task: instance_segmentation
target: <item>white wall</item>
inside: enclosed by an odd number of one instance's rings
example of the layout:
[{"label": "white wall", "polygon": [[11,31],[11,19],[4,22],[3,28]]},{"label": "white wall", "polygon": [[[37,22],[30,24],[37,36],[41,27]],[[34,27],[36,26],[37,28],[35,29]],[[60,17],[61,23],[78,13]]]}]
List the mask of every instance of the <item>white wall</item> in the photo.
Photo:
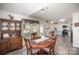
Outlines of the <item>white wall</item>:
[{"label": "white wall", "polygon": [[0,10],[0,18],[9,19],[10,19],[9,16],[10,13],[13,17],[14,15],[14,20],[19,20],[24,19],[35,20],[39,20],[39,19],[32,17],[27,16],[15,13],[13,13],[5,11]]},{"label": "white wall", "polygon": [[26,16],[14,13],[4,11],[0,10],[0,18],[9,19],[10,19],[9,16],[10,13],[13,17],[14,15],[14,20],[21,20],[22,18],[26,18]]},{"label": "white wall", "polygon": [[40,24],[40,35],[45,33],[45,30],[44,32],[45,28],[45,21],[43,20],[39,20]]},{"label": "white wall", "polygon": [[78,47],[79,49],[79,27],[75,27],[74,24],[75,23],[79,23],[79,12],[75,13],[71,16],[73,16],[73,45],[74,47]]},{"label": "white wall", "polygon": [[[62,27],[63,25],[67,25],[69,27],[67,28],[69,30],[69,33],[68,33],[70,38],[70,25],[71,23],[69,21],[66,24],[65,22],[58,22],[58,24],[54,27],[57,28],[57,32],[56,32],[56,35],[60,35],[61,36],[62,35],[62,30],[64,29]],[[47,35],[46,31],[48,31],[48,30],[46,30],[46,28],[47,26],[46,26],[46,21],[44,21],[44,20],[40,21],[40,26],[41,26],[41,28],[43,28],[42,33],[44,33],[44,35]],[[51,31],[55,29],[51,29]],[[49,30],[51,27],[49,27]],[[50,26],[50,25],[49,25]]]}]

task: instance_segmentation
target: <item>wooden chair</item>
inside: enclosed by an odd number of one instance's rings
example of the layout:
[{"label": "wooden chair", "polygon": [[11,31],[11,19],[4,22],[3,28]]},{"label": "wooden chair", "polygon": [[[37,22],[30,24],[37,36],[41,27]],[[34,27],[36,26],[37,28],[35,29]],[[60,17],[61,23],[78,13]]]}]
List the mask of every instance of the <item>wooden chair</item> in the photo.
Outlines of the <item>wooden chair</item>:
[{"label": "wooden chair", "polygon": [[32,47],[31,42],[31,40],[30,39],[26,39],[24,38],[27,50],[27,56],[28,54],[32,55],[37,54],[37,52],[41,49],[39,49]]},{"label": "wooden chair", "polygon": [[32,40],[37,38],[37,33],[31,33],[31,38]]},{"label": "wooden chair", "polygon": [[55,37],[55,34],[53,30],[52,32],[47,33],[49,34],[49,37]]},{"label": "wooden chair", "polygon": [[45,51],[49,54],[51,54],[52,51],[55,56],[55,50],[54,52],[56,42],[56,38],[50,38],[51,40],[51,44],[48,48],[44,48],[44,52]]}]

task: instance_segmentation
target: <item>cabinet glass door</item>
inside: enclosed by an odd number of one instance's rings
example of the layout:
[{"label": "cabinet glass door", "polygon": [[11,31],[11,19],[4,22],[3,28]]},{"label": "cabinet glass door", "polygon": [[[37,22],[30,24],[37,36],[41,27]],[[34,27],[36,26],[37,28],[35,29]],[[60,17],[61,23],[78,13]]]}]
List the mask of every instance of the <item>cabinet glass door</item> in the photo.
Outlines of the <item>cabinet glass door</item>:
[{"label": "cabinet glass door", "polygon": [[20,24],[21,23],[16,23],[16,27],[17,25],[19,28]]},{"label": "cabinet glass door", "polygon": [[31,27],[31,24],[28,22],[23,22],[22,25],[22,32],[25,33],[30,33],[31,29],[30,31]]},{"label": "cabinet glass door", "polygon": [[39,34],[40,31],[40,28],[39,24],[35,23],[33,23],[32,26],[32,32],[36,32],[39,36],[40,32]]},{"label": "cabinet glass door", "polygon": [[2,22],[2,26],[8,26],[8,22]]},{"label": "cabinet glass door", "polygon": [[15,23],[10,23],[10,30],[15,30]]},{"label": "cabinet glass door", "polygon": [[8,22],[2,22],[2,30],[8,30],[9,29],[8,26],[9,25]]}]

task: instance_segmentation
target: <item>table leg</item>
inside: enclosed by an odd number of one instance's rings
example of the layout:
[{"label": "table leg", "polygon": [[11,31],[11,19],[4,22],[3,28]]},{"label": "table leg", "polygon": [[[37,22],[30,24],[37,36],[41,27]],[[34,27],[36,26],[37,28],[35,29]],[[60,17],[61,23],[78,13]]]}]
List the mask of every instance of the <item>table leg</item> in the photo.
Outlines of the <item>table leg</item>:
[{"label": "table leg", "polygon": [[40,55],[44,54],[43,53],[43,49],[41,48],[39,52]]}]

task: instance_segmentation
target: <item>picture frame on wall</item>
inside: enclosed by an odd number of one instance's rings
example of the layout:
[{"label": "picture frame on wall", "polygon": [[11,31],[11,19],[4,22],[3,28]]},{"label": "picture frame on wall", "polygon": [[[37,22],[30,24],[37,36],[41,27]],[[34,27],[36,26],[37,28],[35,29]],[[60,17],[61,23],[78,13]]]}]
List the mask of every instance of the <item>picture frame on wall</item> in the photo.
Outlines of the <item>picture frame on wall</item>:
[{"label": "picture frame on wall", "polygon": [[74,27],[79,27],[79,23],[74,23]]}]

